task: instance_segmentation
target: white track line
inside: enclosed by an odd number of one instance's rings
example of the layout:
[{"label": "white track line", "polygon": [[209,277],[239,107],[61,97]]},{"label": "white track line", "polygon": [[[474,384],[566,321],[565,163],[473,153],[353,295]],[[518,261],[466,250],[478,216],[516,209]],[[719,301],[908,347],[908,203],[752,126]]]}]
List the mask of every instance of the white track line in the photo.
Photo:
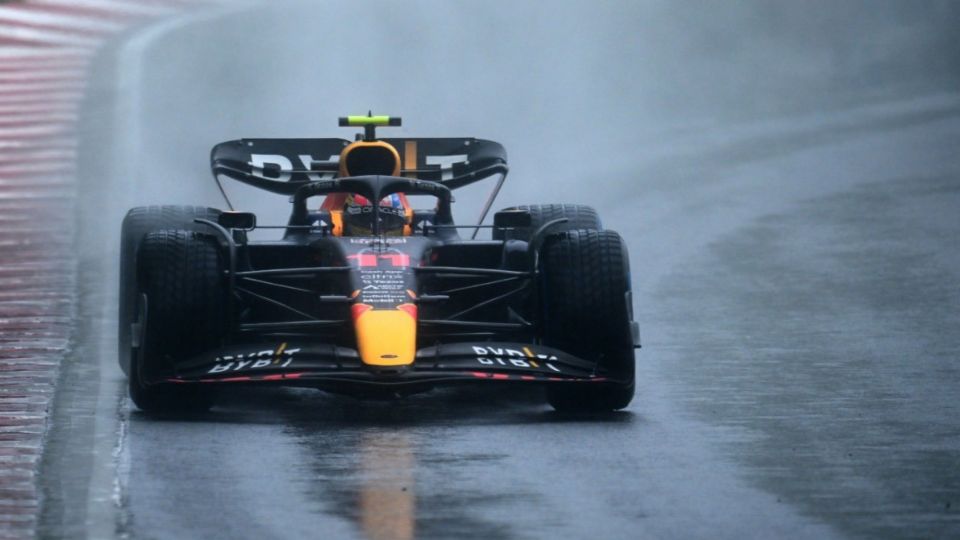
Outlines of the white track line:
[{"label": "white track line", "polygon": [[65,113],[35,113],[0,115],[0,129],[11,127],[35,125],[44,125],[57,124],[62,125],[76,122],[78,117],[77,114]]},{"label": "white track line", "polygon": [[89,51],[81,48],[59,48],[55,49],[45,48],[39,48],[32,46],[11,45],[0,47],[0,62],[4,62],[8,59],[71,59],[87,61],[89,56]]},{"label": "white track line", "polygon": [[56,125],[7,128],[0,130],[0,140],[13,141],[51,136],[62,137],[73,133],[75,126],[68,126],[57,124]]},{"label": "white track line", "polygon": [[85,79],[86,71],[82,66],[71,66],[53,67],[41,65],[32,66],[30,65],[6,66],[0,61],[0,84],[8,82],[15,82],[39,80],[57,80],[70,79],[81,80]]},{"label": "white track line", "polygon": [[4,82],[0,82],[0,94],[5,95],[12,95],[16,94],[27,95],[34,95],[38,93],[67,91],[80,92],[84,90],[86,86],[86,81],[82,79],[78,80],[57,81],[41,82],[23,82],[25,83],[14,82],[8,83]]},{"label": "white track line", "polygon": [[77,141],[71,137],[61,137],[39,141],[31,139],[23,140],[0,140],[0,152],[27,149],[59,149],[70,150],[75,149],[78,145]]},{"label": "white track line", "polygon": [[90,64],[89,58],[77,56],[65,56],[57,55],[48,57],[36,56],[25,56],[21,57],[11,56],[0,56],[0,70],[7,72],[15,70],[84,70]]},{"label": "white track line", "polygon": [[40,105],[48,105],[52,107],[61,107],[65,105],[76,105],[82,97],[82,93],[78,92],[46,92],[29,95],[0,95],[0,108],[8,107],[17,107],[21,106],[26,107]]},{"label": "white track line", "polygon": [[91,50],[102,43],[103,39],[99,37],[88,37],[66,34],[54,31],[36,29],[21,27],[4,26],[0,28],[0,41],[7,39],[14,40],[20,42],[31,42],[41,46],[46,45],[66,46]]},{"label": "white track line", "polygon": [[66,92],[81,92],[87,86],[87,82],[83,79],[73,79],[75,80],[55,81],[21,82],[12,82],[8,83],[0,82],[0,94],[7,96],[18,94],[24,94],[30,96],[47,93]]},{"label": "white track line", "polygon": [[77,121],[77,114],[62,113],[60,114],[22,115],[12,115],[0,116],[0,129],[4,129],[13,127],[40,126],[56,124],[61,125],[71,124]]},{"label": "white track line", "polygon": [[42,148],[26,150],[20,149],[13,151],[5,149],[0,149],[0,166],[34,162],[75,161],[77,154],[76,149],[56,149]]},{"label": "white track line", "polygon": [[0,117],[11,118],[20,115],[59,114],[71,114],[75,116],[78,109],[78,104],[69,102],[45,101],[40,101],[42,102],[7,105],[0,104]]},{"label": "white track line", "polygon": [[39,162],[28,164],[7,166],[0,163],[0,179],[10,181],[21,180],[23,184],[35,182],[38,175],[47,176],[71,171],[75,169],[75,163],[72,161],[64,161],[60,162]]}]

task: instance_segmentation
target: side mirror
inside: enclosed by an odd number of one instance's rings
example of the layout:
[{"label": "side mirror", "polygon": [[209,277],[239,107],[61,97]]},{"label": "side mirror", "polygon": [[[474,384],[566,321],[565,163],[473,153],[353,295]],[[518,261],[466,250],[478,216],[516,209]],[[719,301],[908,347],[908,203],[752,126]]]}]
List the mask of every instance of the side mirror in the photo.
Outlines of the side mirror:
[{"label": "side mirror", "polygon": [[256,228],[256,215],[249,212],[223,211],[218,218],[218,224],[227,229],[236,229],[251,230]]},{"label": "side mirror", "polygon": [[513,209],[497,212],[494,216],[494,228],[516,228],[531,227],[531,216],[528,211],[520,209]]}]

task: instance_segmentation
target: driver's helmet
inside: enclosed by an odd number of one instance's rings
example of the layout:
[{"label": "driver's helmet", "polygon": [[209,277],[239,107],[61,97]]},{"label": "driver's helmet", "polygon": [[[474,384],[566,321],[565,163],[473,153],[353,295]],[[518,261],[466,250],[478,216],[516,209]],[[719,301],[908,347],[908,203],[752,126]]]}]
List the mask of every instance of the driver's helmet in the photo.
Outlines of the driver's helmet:
[{"label": "driver's helmet", "polygon": [[[343,208],[343,232],[345,236],[373,236],[373,221],[376,215],[372,204],[366,197],[356,194],[348,194]],[[402,236],[406,220],[406,212],[400,195],[395,193],[382,199],[379,206],[380,226],[380,234],[388,236]]]}]

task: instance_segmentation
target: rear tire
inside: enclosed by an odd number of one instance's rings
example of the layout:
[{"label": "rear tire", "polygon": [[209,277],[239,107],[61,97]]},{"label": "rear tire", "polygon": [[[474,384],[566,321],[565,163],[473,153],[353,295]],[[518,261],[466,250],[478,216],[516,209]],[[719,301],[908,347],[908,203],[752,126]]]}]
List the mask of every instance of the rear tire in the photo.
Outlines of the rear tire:
[{"label": "rear tire", "polygon": [[530,214],[531,222],[530,227],[518,227],[510,229],[493,229],[492,236],[494,240],[518,240],[529,241],[535,231],[545,224],[557,219],[566,218],[567,222],[555,226],[550,232],[559,232],[571,230],[585,229],[602,230],[602,225],[597,211],[591,206],[570,204],[544,204],[542,205],[525,205],[507,208],[502,211],[513,211],[522,210]]},{"label": "rear tire", "polygon": [[220,345],[227,329],[226,296],[220,247],[214,237],[186,230],[164,230],[150,233],[144,237],[138,253],[137,267],[142,293],[136,296],[138,316],[141,330],[140,346],[133,350],[129,382],[130,396],[138,408],[150,412],[205,411],[213,405],[215,395],[207,385],[161,382],[162,377],[171,372],[175,362],[197,355]]},{"label": "rear tire", "polygon": [[209,231],[209,227],[194,222],[195,219],[206,219],[216,222],[221,211],[217,209],[197,206],[166,206],[137,207],[130,210],[123,220],[121,236],[118,328],[118,356],[121,368],[130,377],[131,325],[136,314],[136,300],[138,288],[136,277],[136,257],[137,249],[146,233],[167,229],[177,229],[200,232]]},{"label": "rear tire", "polygon": [[620,410],[630,404],[634,394],[635,360],[631,328],[632,316],[631,279],[627,249],[621,237],[615,231],[573,230],[554,236],[547,240],[541,253],[543,322],[545,344],[568,352],[586,360],[594,361],[611,381],[603,383],[573,383],[566,385],[552,385],[548,387],[548,401],[557,411],[584,412]]}]

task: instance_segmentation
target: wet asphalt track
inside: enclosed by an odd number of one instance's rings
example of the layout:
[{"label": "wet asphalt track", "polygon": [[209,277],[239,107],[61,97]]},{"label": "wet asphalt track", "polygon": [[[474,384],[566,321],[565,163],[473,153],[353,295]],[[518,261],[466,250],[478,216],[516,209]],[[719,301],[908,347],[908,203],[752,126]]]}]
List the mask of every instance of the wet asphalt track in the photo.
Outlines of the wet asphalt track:
[{"label": "wet asphalt track", "polygon": [[[537,77],[513,81],[511,101],[482,75],[498,68],[522,78],[530,66],[502,66],[503,56],[485,56],[486,32],[493,23],[504,51],[525,39],[502,20],[464,21],[466,38],[429,33],[411,51],[400,48],[412,36],[374,32],[375,38],[319,55],[288,51],[287,40],[309,26],[285,9],[175,22],[104,57],[87,107],[81,184],[81,317],[76,351],[66,366],[44,469],[42,533],[53,536],[164,538],[701,538],[956,537],[960,532],[960,412],[957,407],[960,274],[960,96],[888,94],[828,110],[719,122],[692,118],[636,128],[627,142],[601,130],[629,96],[615,97],[593,111],[553,89],[573,79],[591,58],[573,59],[573,75],[550,52],[532,53]],[[362,402],[298,389],[230,393],[211,414],[185,419],[149,418],[129,406],[114,353],[116,242],[121,214],[135,203],[218,203],[204,160],[212,143],[241,136],[340,135],[333,118],[368,107],[405,116],[407,135],[471,134],[504,141],[514,168],[502,203],[582,201],[600,208],[606,224],[628,238],[634,271],[636,307],[645,347],[638,355],[638,396],[627,412],[586,418],[558,417],[535,394],[510,396],[476,390],[435,392],[394,403]],[[413,11],[385,7],[371,25],[410,23],[428,8],[416,3]],[[257,25],[287,28],[254,46],[240,38]],[[548,52],[570,46],[561,27],[540,31]],[[334,25],[310,43],[348,43],[350,33]],[[545,120],[540,141],[530,141],[533,120],[551,109],[564,117]],[[424,82],[378,90],[375,83],[403,75]],[[347,53],[365,58],[372,70],[351,72]],[[596,140],[565,137],[582,128],[598,134]],[[345,16],[371,15],[354,6]],[[653,118],[632,112],[637,125]],[[283,199],[263,195],[276,208]],[[536,194],[553,181],[549,195]]]}]

